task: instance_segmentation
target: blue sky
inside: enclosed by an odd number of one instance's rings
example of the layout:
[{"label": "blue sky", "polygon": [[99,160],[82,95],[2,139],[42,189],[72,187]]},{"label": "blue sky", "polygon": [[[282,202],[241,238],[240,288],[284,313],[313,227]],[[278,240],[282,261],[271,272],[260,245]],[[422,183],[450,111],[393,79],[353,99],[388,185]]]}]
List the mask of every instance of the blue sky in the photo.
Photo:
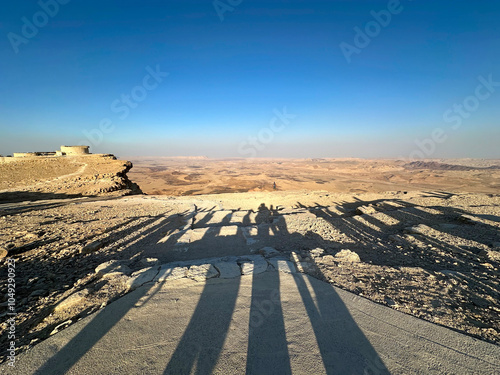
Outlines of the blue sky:
[{"label": "blue sky", "polygon": [[0,154],[33,150],[54,150],[62,144],[90,144],[92,152],[107,152],[125,156],[146,155],[205,155],[211,157],[473,157],[499,158],[500,46],[500,3],[489,1],[272,1],[251,0],[189,1],[116,1],[41,0],[3,3],[0,18]]}]

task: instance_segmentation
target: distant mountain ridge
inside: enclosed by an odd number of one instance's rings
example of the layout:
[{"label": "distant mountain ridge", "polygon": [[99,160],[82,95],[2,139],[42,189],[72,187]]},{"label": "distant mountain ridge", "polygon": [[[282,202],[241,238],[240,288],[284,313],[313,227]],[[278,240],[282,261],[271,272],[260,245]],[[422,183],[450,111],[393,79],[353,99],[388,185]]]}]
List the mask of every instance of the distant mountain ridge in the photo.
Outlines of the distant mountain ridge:
[{"label": "distant mountain ridge", "polygon": [[404,167],[406,169],[423,169],[436,170],[459,171],[486,170],[496,170],[500,169],[500,166],[480,167],[473,167],[461,165],[455,165],[443,163],[435,162],[416,161],[405,164]]}]

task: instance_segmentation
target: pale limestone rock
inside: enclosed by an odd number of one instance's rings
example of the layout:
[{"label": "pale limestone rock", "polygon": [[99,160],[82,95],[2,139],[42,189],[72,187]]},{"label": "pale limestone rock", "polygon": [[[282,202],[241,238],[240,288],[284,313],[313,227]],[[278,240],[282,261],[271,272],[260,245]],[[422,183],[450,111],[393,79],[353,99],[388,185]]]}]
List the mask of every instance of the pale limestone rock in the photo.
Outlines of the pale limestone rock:
[{"label": "pale limestone rock", "polygon": [[356,253],[350,250],[341,250],[341,251],[336,254],[335,253],[334,259],[335,261],[342,262],[348,262],[357,263],[361,261],[359,255]]},{"label": "pale limestone rock", "polygon": [[168,280],[175,280],[186,277],[186,276],[188,269],[187,267],[176,267],[164,266],[166,267],[161,267],[157,275],[154,280],[156,282],[162,282]]},{"label": "pale limestone rock", "polygon": [[324,252],[325,252],[324,249],[318,248],[312,250],[311,249],[309,253],[312,258],[323,256]]},{"label": "pale limestone rock", "polygon": [[356,209],[356,213],[361,214],[361,215],[365,214],[367,215],[376,213],[377,211],[374,207],[370,205],[365,205],[367,206],[361,206]]},{"label": "pale limestone rock", "polygon": [[274,268],[278,271],[286,273],[295,273],[297,272],[295,267],[293,263],[287,260],[274,258],[269,260],[269,261]]},{"label": "pale limestone rock", "polygon": [[85,289],[83,290],[75,293],[69,296],[58,304],[53,311],[57,312],[65,310],[70,308],[83,302],[87,297],[89,293],[89,289]]},{"label": "pale limestone rock", "polygon": [[156,258],[142,258],[139,262],[142,266],[147,267],[151,267],[155,266],[159,264],[159,260]]},{"label": "pale limestone rock", "polygon": [[126,284],[129,290],[134,290],[146,283],[151,282],[155,278],[158,273],[158,267],[151,267],[133,273],[131,277],[127,280]]},{"label": "pale limestone rock", "polygon": [[251,260],[247,261],[245,261],[245,260],[240,263],[241,267],[241,272],[243,275],[254,274],[258,274],[266,271],[268,267],[268,264],[266,260],[262,258],[262,260],[257,259],[252,261]]},{"label": "pale limestone rock", "polygon": [[219,277],[222,278],[232,278],[241,276],[241,270],[237,263],[235,262],[218,262],[214,264],[215,268],[219,271],[220,275]]},{"label": "pale limestone rock", "polygon": [[95,241],[91,243],[90,243],[83,247],[80,251],[81,254],[88,254],[96,251],[103,247],[105,245],[100,241]]},{"label": "pale limestone rock", "polygon": [[131,269],[127,266],[126,261],[112,260],[111,261],[105,262],[96,267],[95,271],[99,276],[104,278],[108,278],[125,274],[131,274]]},{"label": "pale limestone rock", "polygon": [[201,265],[195,265],[190,267],[187,273],[187,277],[194,279],[192,280],[200,281],[204,281],[204,280],[219,276],[219,273],[212,264],[203,264]]},{"label": "pale limestone rock", "polygon": [[261,255],[267,258],[271,258],[272,257],[281,255],[281,253],[275,249],[271,247],[265,247],[261,249],[260,248],[259,252]]}]

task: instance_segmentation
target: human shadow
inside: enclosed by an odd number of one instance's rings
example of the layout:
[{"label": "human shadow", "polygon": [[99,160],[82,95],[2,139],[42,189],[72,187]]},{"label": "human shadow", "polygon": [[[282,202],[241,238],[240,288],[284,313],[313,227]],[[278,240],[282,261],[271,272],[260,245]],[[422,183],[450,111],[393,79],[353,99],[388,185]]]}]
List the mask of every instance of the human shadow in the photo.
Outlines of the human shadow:
[{"label": "human shadow", "polygon": [[188,374],[192,373],[201,374],[212,374],[222,349],[228,331],[239,290],[239,278],[235,278],[233,282],[225,286],[225,293],[224,298],[215,300],[213,297],[214,292],[221,287],[216,283],[207,283],[204,288],[194,312],[187,327],[165,369],[164,374]]},{"label": "human shadow", "polygon": [[[307,206],[298,202],[298,206],[305,209],[317,217],[325,220],[331,228],[339,231],[351,240],[349,244],[338,242],[337,246],[356,251],[365,262],[386,266],[420,266],[427,270],[454,269],[458,266],[454,263],[465,264],[471,267],[479,266],[480,260],[477,256],[481,250],[448,242],[438,236],[439,232],[448,233],[467,242],[476,241],[486,246],[490,245],[498,235],[500,229],[486,223],[474,223],[482,231],[463,231],[464,223],[460,223],[460,218],[468,212],[448,206],[434,206],[419,207],[398,199],[381,199],[372,201],[361,201],[339,205],[334,208],[339,212],[333,212],[330,207],[320,206]],[[410,248],[416,246],[405,238],[415,223],[431,225],[436,232],[435,236],[417,234],[416,238],[422,243],[423,252],[407,251],[401,251],[396,245],[403,245]],[[370,206],[375,208],[373,214],[364,214],[355,210],[361,206]],[[385,215],[389,219],[393,219],[393,223],[384,222],[377,218],[377,214]],[[450,224],[453,229],[441,228],[432,223]],[[438,196],[445,196],[444,192],[439,192]],[[488,220],[495,219],[488,216],[483,218]],[[435,248],[443,252],[429,251]],[[429,193],[429,197],[435,197]]]},{"label": "human shadow", "polygon": [[[36,372],[40,374],[63,374],[67,372],[105,335],[126,315],[128,311],[138,304],[139,300],[149,293],[154,285],[150,284],[140,288],[125,296],[127,302],[125,309],[123,303],[118,306],[111,303],[109,307],[98,313],[93,317],[89,323],[60,350],[44,363]],[[142,232],[141,236],[143,240],[168,225],[173,221],[178,218],[178,214],[174,214],[163,218],[153,217],[147,221],[137,225],[144,225],[153,224],[150,228]],[[99,263],[109,258],[110,254],[92,254],[93,262]],[[49,306],[44,311],[45,316],[53,310],[53,306]],[[49,327],[44,330],[49,330],[53,328]],[[35,318],[38,320],[44,316]],[[159,220],[161,221],[155,224]]]},{"label": "human shadow", "polygon": [[[29,191],[5,191],[0,193],[0,203],[16,203],[25,201],[36,202],[34,201],[44,200],[63,199],[84,197],[84,195],[80,194],[52,193],[48,193]],[[92,194],[87,197],[93,196]]]},{"label": "human shadow", "polygon": [[[216,283],[206,282],[194,312],[180,340],[165,369],[164,374],[191,374],[195,368],[195,374],[211,374],[217,362],[229,329],[239,290],[240,278],[238,277],[228,284],[224,284],[224,298],[215,300],[213,297],[214,293],[221,286]],[[206,231],[204,238],[217,236],[218,230]],[[222,219],[227,221],[231,217]]]},{"label": "human shadow", "polygon": [[[269,279],[262,281],[257,275],[258,265],[254,263],[254,273],[252,281],[252,292],[249,325],[249,331],[247,355],[246,374],[265,374],[270,372],[285,374],[291,374],[290,359],[287,342],[282,308],[280,298],[280,282],[278,273],[274,271]],[[258,237],[266,241],[269,237],[283,234],[274,223],[276,214],[271,207],[267,208],[263,202],[259,207],[255,220],[258,225]],[[272,326],[272,334],[270,335],[270,328]]]},{"label": "human shadow", "polygon": [[253,274],[251,305],[249,313],[249,327],[246,369],[246,374],[269,374],[273,373],[286,374],[291,374],[291,366],[285,327],[283,311],[280,298],[280,281],[278,272],[271,272],[268,278],[264,279],[260,278],[258,274]]},{"label": "human shadow", "polygon": [[97,201],[102,201],[113,200],[123,198],[120,196],[102,196],[77,194],[55,193],[29,192],[19,191],[21,192],[4,192],[0,193],[0,215],[17,214],[34,211],[45,210],[65,206],[70,204]]},{"label": "human shadow", "polygon": [[[341,234],[346,241],[341,240],[332,247],[330,254],[335,255],[341,249],[346,249],[356,252],[363,263],[375,266],[374,271],[387,272],[382,278],[369,276],[372,287],[381,290],[398,288],[405,292],[415,293],[414,287],[404,280],[414,278],[407,273],[415,272],[421,276],[429,274],[440,282],[446,282],[450,285],[468,285],[465,289],[451,287],[445,298],[431,280],[428,288],[423,284],[419,289],[419,295],[439,307],[443,305],[448,309],[455,309],[460,306],[467,314],[466,318],[459,314],[458,318],[473,322],[470,326],[494,327],[497,320],[493,311],[500,306],[491,300],[488,302],[484,296],[494,296],[500,294],[500,287],[497,281],[498,261],[488,255],[489,250],[498,238],[499,228],[493,224],[494,215],[477,215],[447,204],[422,206],[404,204],[404,202],[389,199],[387,203],[395,203],[395,209],[381,201],[372,205],[376,210],[371,214],[340,214],[327,207],[308,206],[299,204],[317,217],[326,221],[331,228]],[[364,279],[368,276],[366,271],[353,269],[352,276],[354,280]],[[427,193],[426,198],[446,199],[449,195],[439,191],[437,194]],[[432,321],[442,313],[438,308],[433,311]],[[469,329],[458,331],[477,337]],[[426,314],[428,310],[421,308],[418,313]],[[483,321],[475,321],[474,316],[481,316]],[[323,241],[326,249],[329,241]],[[357,291],[357,287],[352,286],[352,290]],[[484,335],[479,337],[488,340]]]},{"label": "human shadow", "polygon": [[[304,275],[298,273],[293,276],[312,327],[326,374],[386,374],[388,371],[375,350],[353,319],[346,306],[332,287],[326,296],[324,288],[317,288],[317,283],[310,283],[314,287],[312,291],[306,286]],[[250,313],[249,336],[246,370],[248,374],[292,374],[288,344],[284,321],[284,313],[281,301],[280,272],[273,272],[265,279],[254,276],[252,283],[252,303]],[[258,212],[271,223],[270,230],[263,231],[262,235],[281,236],[289,237],[296,243],[301,243],[305,236],[297,233],[290,233],[284,220],[280,220],[278,211],[261,205]],[[315,265],[313,273],[324,279],[319,268]],[[319,236],[311,232],[307,233],[308,241],[312,236],[319,242]]]},{"label": "human shadow", "polygon": [[[362,373],[376,360],[375,374],[382,374],[387,372],[377,353],[351,316],[348,309],[332,288],[332,293],[324,297],[321,290],[313,290],[318,294],[315,298],[306,286],[303,276],[297,275],[295,281],[314,332],[324,366],[328,374],[347,373]],[[209,374],[214,372],[228,334],[240,287],[241,279],[237,277],[226,283],[224,297],[215,301],[212,297],[218,286],[217,281],[210,280],[206,282],[195,310],[165,369],[164,374],[187,373]],[[255,262],[252,283],[249,329],[246,365],[246,372],[252,374],[291,373],[292,366],[285,324],[286,316],[285,306],[281,304],[283,287],[280,280],[280,273],[276,271],[266,272],[266,278],[260,277],[258,259],[249,255],[249,262]],[[42,374],[60,374],[68,371],[133,308],[143,300],[152,291],[153,285],[146,285],[124,297],[124,303],[115,306],[111,305],[93,317],[85,327],[37,371]],[[319,236],[312,234],[290,233],[283,217],[276,209],[261,205],[255,218],[259,232],[257,237],[272,238],[288,238],[289,243],[317,243]],[[132,241],[123,254],[133,253],[142,250],[147,254],[147,245],[153,245],[166,251],[180,239],[179,234],[169,235],[164,243],[159,242],[165,235],[165,230],[171,233],[168,222],[161,222],[154,225],[136,241]],[[232,244],[238,235],[222,235],[222,227],[216,228],[211,227],[197,242],[211,244],[216,239]],[[222,219],[225,224],[231,222],[231,212]],[[179,216],[173,214],[170,221]],[[267,268],[269,263],[262,260]]]},{"label": "human shadow", "polygon": [[[266,272],[266,277],[262,278],[261,272],[271,268],[265,260],[251,256],[244,263],[253,267],[249,316],[248,341],[245,372],[249,374],[291,374],[292,370],[289,348],[285,326],[285,314],[281,301],[280,273],[275,271]],[[349,373],[362,373],[368,368],[375,374],[388,373],[376,352],[353,320],[343,302],[332,289],[332,300],[320,300],[318,311],[314,312],[315,305],[312,301],[313,297],[299,277],[296,282],[315,333],[324,365],[328,374]],[[201,294],[199,302],[165,370],[165,374],[186,374],[194,372],[200,374],[209,374],[213,372],[223,349],[223,345],[229,333],[229,328],[240,286],[240,278],[234,278],[229,284],[222,299],[213,300],[213,292],[220,286],[212,280],[207,281]],[[261,204],[255,217],[259,238],[280,237],[290,237],[292,241],[300,242],[305,236],[295,233],[290,233],[278,211]],[[210,237],[217,236],[219,232],[213,229],[206,232],[203,240],[210,241]],[[230,220],[229,214],[223,219],[227,224]],[[203,223],[210,226],[209,219]],[[227,237],[226,241],[232,241],[232,237]]]},{"label": "human shadow", "polygon": [[[51,279],[64,268],[64,279],[59,278],[50,283],[50,289],[62,295],[69,292],[74,293],[88,287],[88,283],[95,282],[96,276],[93,272],[96,264],[100,264],[111,259],[124,259],[123,253],[116,252],[111,244],[108,251],[76,255],[72,253],[57,257],[29,258],[16,262],[16,271],[22,275],[35,275]],[[108,229],[109,237],[103,241],[105,246],[117,239],[125,236],[126,231],[139,231],[146,237],[156,230],[161,229],[166,225],[170,225],[176,219],[177,215],[159,219],[164,222],[154,225],[155,221],[159,220],[158,217],[150,218],[138,217],[127,220]],[[41,330],[34,330],[35,327],[54,311],[55,305],[60,299],[45,301],[41,307],[34,316],[17,324],[17,330],[20,334],[19,345],[29,343],[33,338],[42,339],[48,337],[56,324],[50,324]],[[32,309],[37,303],[37,298],[30,298],[30,293],[40,287],[29,283],[18,283],[15,297],[20,301],[24,309]],[[16,260],[25,255],[24,253],[31,246],[12,248],[8,255]],[[73,318],[82,318],[99,307],[81,311]],[[93,239],[97,234],[92,234],[76,242],[86,242]],[[6,269],[0,268],[0,277],[7,279]],[[33,273],[32,270],[39,270],[41,266],[44,270],[44,274]],[[43,244],[52,243],[55,241],[47,240]],[[0,349],[8,343],[1,342]],[[140,257],[140,252],[136,251],[135,255]],[[75,245],[70,240],[67,245]],[[55,236],[56,240],[61,238]],[[129,255],[128,260],[133,255]],[[40,243],[35,241],[36,245]],[[129,241],[133,240],[132,236]]]},{"label": "human shadow", "polygon": [[[327,374],[389,374],[388,370],[378,354],[352,317],[350,312],[332,286],[330,291],[326,294],[324,284],[320,286],[315,279],[306,284],[306,275],[299,273],[293,276],[313,329],[323,361],[323,364]],[[321,274],[319,268],[314,266],[316,274]]]}]

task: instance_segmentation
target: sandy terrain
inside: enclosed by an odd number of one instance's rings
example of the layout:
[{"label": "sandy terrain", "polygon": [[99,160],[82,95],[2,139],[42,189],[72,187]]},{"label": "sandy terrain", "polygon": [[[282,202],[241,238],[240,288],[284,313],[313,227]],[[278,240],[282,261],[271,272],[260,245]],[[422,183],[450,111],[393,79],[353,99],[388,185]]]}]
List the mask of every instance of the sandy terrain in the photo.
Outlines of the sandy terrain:
[{"label": "sandy terrain", "polygon": [[[61,172],[66,188],[64,196],[34,195],[30,203],[10,198],[15,190],[30,192],[32,183],[17,183],[0,203],[0,249],[2,256],[1,287],[6,288],[6,263],[8,257],[16,259],[16,297],[18,344],[22,351],[127,293],[131,274],[152,264],[195,260],[204,258],[255,254],[267,247],[272,247],[308,274],[391,308],[490,342],[500,343],[500,234],[500,206],[498,161],[454,161],[447,163],[402,165],[398,162],[349,160],[321,161],[214,161],[199,159],[161,159],[154,168],[150,161],[138,162],[140,172],[127,174],[145,190],[153,188],[178,194],[219,190],[229,181],[228,189],[264,190],[237,194],[229,193],[190,196],[140,195],[121,197],[104,193],[101,197],[77,198],[71,195],[71,186],[79,186],[77,192],[92,191],[93,180],[79,180],[82,166],[63,165]],[[46,192],[61,187],[57,173],[49,173],[36,186]],[[110,260],[124,261],[120,269],[104,277],[95,268]],[[3,295],[0,334],[5,334],[7,298]],[[264,183],[272,176],[277,185],[277,191]],[[94,173],[105,177],[109,171],[104,165]],[[217,167],[225,172],[216,177]],[[292,190],[298,186],[312,189]]]},{"label": "sandy terrain", "polygon": [[191,195],[221,193],[261,191],[273,191],[273,183],[276,183],[278,191],[297,190],[324,190],[330,192],[346,192],[357,193],[414,190],[439,190],[469,192],[496,193],[500,191],[500,160],[474,160],[468,159],[438,160],[410,163],[393,160],[333,159],[224,159],[188,158],[163,158],[131,157],[134,167],[129,174],[131,180],[137,183],[146,194],[179,195]]}]

